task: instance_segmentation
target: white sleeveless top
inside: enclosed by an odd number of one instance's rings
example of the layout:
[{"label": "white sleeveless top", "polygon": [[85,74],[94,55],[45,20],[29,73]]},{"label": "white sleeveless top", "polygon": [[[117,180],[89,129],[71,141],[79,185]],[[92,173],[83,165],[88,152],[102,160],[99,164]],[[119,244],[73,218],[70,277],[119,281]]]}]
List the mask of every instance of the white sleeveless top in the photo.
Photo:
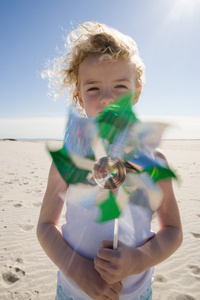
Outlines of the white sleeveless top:
[{"label": "white sleeveless top", "polygon": [[[98,251],[102,240],[113,239],[114,227],[114,220],[106,222],[100,224],[95,222],[97,213],[97,209],[94,204],[97,193],[97,187],[92,187],[92,188],[82,185],[80,186],[70,185],[68,189],[66,200],[67,208],[66,215],[66,222],[62,227],[62,233],[65,240],[76,252],[85,257],[92,260],[96,257]],[[150,228],[152,217],[152,212],[150,209],[140,206],[132,204],[128,204],[122,213],[119,220],[119,232],[118,239],[129,247],[137,247],[142,245],[154,235]],[[140,299],[140,295],[150,287],[152,283],[154,267],[140,274],[130,276],[122,281],[123,286],[123,290],[120,295],[120,299],[127,300],[136,300]],[[58,273],[58,282],[66,296],[75,300],[87,300],[92,299],[87,295],[73,282],[60,271]]]}]

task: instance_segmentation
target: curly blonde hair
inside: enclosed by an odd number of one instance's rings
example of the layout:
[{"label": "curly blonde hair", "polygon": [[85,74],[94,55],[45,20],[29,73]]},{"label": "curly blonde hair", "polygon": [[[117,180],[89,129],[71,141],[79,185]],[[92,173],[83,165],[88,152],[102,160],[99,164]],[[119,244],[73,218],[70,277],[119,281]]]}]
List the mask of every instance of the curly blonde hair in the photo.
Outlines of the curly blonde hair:
[{"label": "curly blonde hair", "polygon": [[[128,36],[123,34],[118,31],[103,24],[89,22],[85,22],[79,26],[68,35],[67,39],[67,43],[64,55],[52,61],[52,68],[49,69],[42,72],[42,78],[47,77],[49,80],[49,85],[55,99],[56,98],[63,95],[64,91],[69,91],[69,100],[77,109],[81,109],[79,105],[78,96],[79,82],[78,77],[79,67],[85,58],[91,55],[99,56],[99,61],[110,60],[110,61],[125,60],[129,60],[133,64],[136,71],[136,87],[141,88],[145,80],[144,75],[145,67],[139,55],[137,45],[133,39]],[[60,93],[55,93],[57,89]]]}]

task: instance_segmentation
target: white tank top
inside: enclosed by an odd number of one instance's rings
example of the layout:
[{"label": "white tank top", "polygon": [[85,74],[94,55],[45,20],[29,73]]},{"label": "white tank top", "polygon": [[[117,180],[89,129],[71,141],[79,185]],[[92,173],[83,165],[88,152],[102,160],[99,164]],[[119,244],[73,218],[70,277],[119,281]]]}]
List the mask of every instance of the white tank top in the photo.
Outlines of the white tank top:
[{"label": "white tank top", "polygon": [[[80,186],[70,185],[67,192],[66,201],[67,206],[66,217],[66,222],[62,227],[62,233],[64,238],[69,245],[82,256],[92,260],[96,257],[98,251],[102,240],[113,239],[114,227],[114,220],[99,224],[95,222],[97,213],[97,209],[94,204],[97,193],[97,188],[92,188],[82,185]],[[122,213],[119,220],[119,232],[118,239],[129,247],[137,247],[142,245],[155,234],[150,229],[152,217],[152,212],[150,209],[140,206],[132,204],[128,204]],[[140,274],[130,276],[123,280],[123,290],[120,295],[120,299],[127,300],[138,300],[140,295],[150,287],[152,283],[154,267]],[[60,271],[58,273],[58,285],[60,285],[66,296],[75,300],[89,300],[91,298],[81,291],[77,285],[68,278]]]}]

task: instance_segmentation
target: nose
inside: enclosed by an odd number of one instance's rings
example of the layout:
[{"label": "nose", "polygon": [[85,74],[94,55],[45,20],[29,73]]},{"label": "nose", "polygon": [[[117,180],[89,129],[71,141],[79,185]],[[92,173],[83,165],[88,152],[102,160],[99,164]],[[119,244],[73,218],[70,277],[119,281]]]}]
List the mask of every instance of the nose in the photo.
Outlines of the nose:
[{"label": "nose", "polygon": [[105,91],[102,96],[101,101],[102,104],[106,105],[111,104],[114,100],[114,96],[113,96],[111,91]]}]

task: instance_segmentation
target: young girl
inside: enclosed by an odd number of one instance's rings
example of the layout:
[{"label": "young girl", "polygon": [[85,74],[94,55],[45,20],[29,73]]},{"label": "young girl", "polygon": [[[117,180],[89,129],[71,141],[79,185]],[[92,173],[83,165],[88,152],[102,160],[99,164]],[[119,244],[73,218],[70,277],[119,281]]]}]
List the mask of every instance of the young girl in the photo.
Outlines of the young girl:
[{"label": "young girl", "polygon": [[[59,268],[58,277],[57,300],[66,299],[80,300],[93,299],[122,299],[131,300],[152,299],[152,287],[154,266],[169,257],[180,245],[182,241],[182,231],[179,213],[172,186],[171,180],[161,180],[159,185],[163,193],[163,200],[161,206],[156,212],[159,224],[159,230],[155,235],[150,229],[152,212],[146,208],[137,206],[133,204],[128,204],[122,214],[119,221],[119,236],[118,249],[113,251],[113,221],[98,224],[94,222],[93,212],[75,204],[73,200],[74,190],[80,199],[87,194],[87,189],[76,191],[76,186],[67,186],[58,172],[54,164],[52,164],[49,175],[47,187],[40,213],[37,230],[37,235],[40,243],[47,255]],[[47,72],[49,78],[57,77],[57,83],[54,79],[54,84],[60,85],[61,90],[70,89],[70,99],[80,112],[84,112],[87,117],[94,117],[113,101],[129,91],[137,91],[138,96],[137,103],[144,81],[144,66],[139,56],[136,43],[129,37],[124,35],[117,31],[104,25],[89,22],[81,25],[69,35],[68,41],[70,48],[68,52],[61,62],[57,61],[52,72]],[[61,213],[64,204],[58,194],[66,193],[67,210],[66,215],[66,222],[62,227],[62,233],[57,227]],[[164,156],[160,151],[155,149],[154,156],[166,160]]]}]

